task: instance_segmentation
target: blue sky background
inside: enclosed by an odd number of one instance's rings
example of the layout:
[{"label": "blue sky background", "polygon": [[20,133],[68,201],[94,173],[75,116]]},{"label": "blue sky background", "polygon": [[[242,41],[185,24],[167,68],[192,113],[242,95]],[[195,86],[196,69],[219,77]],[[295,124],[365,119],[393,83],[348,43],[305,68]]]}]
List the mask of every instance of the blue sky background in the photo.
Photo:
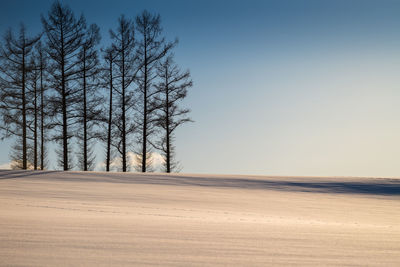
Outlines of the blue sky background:
[{"label": "blue sky background", "polygon": [[[192,117],[196,122],[182,127],[177,133],[177,155],[184,168],[182,172],[284,175],[400,176],[400,1],[321,1],[118,1],[72,1],[64,1],[78,14],[83,11],[88,23],[97,23],[101,29],[104,45],[109,42],[108,29],[115,28],[118,15],[123,14],[132,18],[144,9],[161,14],[163,27],[168,38],[178,37],[180,42],[175,51],[177,62],[184,68],[190,68],[194,85],[184,103],[192,109]],[[0,18],[0,30],[2,34],[10,26],[17,30],[19,22],[24,22],[33,34],[41,30],[40,14],[46,14],[52,1],[17,1],[1,1]],[[0,143],[0,164],[8,162],[10,140]]]}]

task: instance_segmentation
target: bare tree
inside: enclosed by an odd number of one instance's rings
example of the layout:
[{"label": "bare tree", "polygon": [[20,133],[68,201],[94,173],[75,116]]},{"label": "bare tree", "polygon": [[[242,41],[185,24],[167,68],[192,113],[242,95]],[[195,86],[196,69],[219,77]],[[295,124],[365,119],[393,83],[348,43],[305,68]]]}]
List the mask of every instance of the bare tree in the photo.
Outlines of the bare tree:
[{"label": "bare tree", "polygon": [[49,128],[48,121],[48,112],[46,106],[48,98],[46,94],[47,86],[47,74],[48,70],[46,60],[47,62],[46,54],[40,41],[35,46],[30,61],[30,70],[28,73],[27,96],[29,100],[27,107],[28,114],[27,117],[27,126],[32,134],[28,138],[32,143],[28,155],[28,159],[33,165],[33,170],[41,169],[41,170],[45,169],[47,162],[45,144],[46,141],[45,134]]},{"label": "bare tree", "polygon": [[30,58],[29,71],[27,74],[27,97],[30,101],[27,104],[27,126],[31,133],[28,137],[28,140],[32,143],[28,145],[28,161],[32,163],[32,168],[35,170],[39,169],[43,170],[47,164],[45,145],[44,147],[45,139],[45,130],[49,129],[47,122],[47,111],[45,98],[48,99],[45,95],[46,87],[46,79],[47,75],[46,70],[46,63],[45,52],[42,47],[40,40],[34,48],[32,55]]},{"label": "bare tree", "polygon": [[21,146],[22,154],[22,169],[27,169],[28,166],[27,161],[28,152],[27,139],[27,104],[28,100],[26,95],[27,91],[27,74],[29,71],[29,61],[32,49],[36,42],[39,40],[40,36],[31,38],[27,36],[25,26],[21,24],[18,38],[16,38],[10,28],[6,33],[4,39],[4,45],[0,47],[0,84],[2,89],[0,94],[1,106],[1,115],[2,123],[0,127],[4,132],[4,137],[21,137],[22,147]]},{"label": "bare tree", "polygon": [[42,17],[42,22],[47,39],[47,52],[49,56],[52,69],[51,73],[53,93],[51,99],[51,105],[53,109],[54,121],[52,126],[62,129],[62,133],[54,135],[54,140],[62,142],[62,151],[58,151],[62,156],[59,162],[62,166],[64,170],[69,170],[71,162],[68,142],[72,136],[69,126],[73,123],[74,118],[69,114],[76,104],[79,95],[79,91],[73,83],[76,83],[77,75],[80,71],[76,64],[76,60],[80,50],[83,41],[84,31],[86,23],[82,14],[79,19],[76,19],[71,9],[67,6],[63,5],[59,2],[55,2],[48,13],[48,18]]},{"label": "bare tree", "polygon": [[110,167],[112,159],[112,149],[111,145],[113,141],[112,129],[113,127],[113,108],[114,102],[113,104],[114,86],[114,78],[113,74],[114,70],[114,62],[116,54],[114,50],[110,47],[104,51],[103,60],[104,58],[104,66],[103,70],[104,76],[103,74],[104,87],[108,89],[108,116],[104,120],[106,124],[107,137],[102,139],[102,140],[106,142],[106,172],[110,171]]},{"label": "bare tree", "polygon": [[33,143],[31,147],[31,151],[29,151],[28,156],[29,160],[33,163],[33,169],[36,170],[38,169],[38,148],[39,128],[40,104],[38,100],[40,92],[40,88],[38,83],[40,82],[40,71],[36,57],[35,55],[30,58],[30,71],[28,72],[27,95],[29,100],[27,107],[27,111],[30,116],[27,116],[27,125],[33,136],[30,138]]},{"label": "bare tree", "polygon": [[99,92],[99,79],[98,75],[100,71],[97,47],[100,40],[99,27],[93,23],[85,32],[80,51],[78,55],[78,60],[77,64],[80,71],[78,75],[80,89],[76,116],[78,120],[78,124],[81,125],[81,129],[76,136],[79,142],[80,147],[79,157],[81,165],[81,169],[85,171],[93,170],[95,157],[93,151],[93,141],[99,136],[95,128],[101,120],[100,115],[102,114],[100,107],[102,99]]},{"label": "bare tree", "polygon": [[157,73],[160,78],[160,82],[156,86],[159,93],[155,98],[155,105],[158,109],[156,120],[156,126],[161,129],[161,139],[152,144],[158,149],[161,150],[165,165],[164,163],[165,170],[168,174],[172,171],[179,171],[178,163],[174,157],[175,148],[173,144],[174,136],[174,132],[176,128],[184,123],[193,121],[188,116],[190,110],[185,108],[180,108],[179,104],[187,95],[187,89],[193,85],[189,71],[182,72],[173,60],[172,55],[171,55],[157,65]]},{"label": "bare tree", "polygon": [[113,41],[112,45],[112,49],[115,53],[113,62],[115,65],[115,74],[113,78],[115,82],[115,87],[114,87],[118,103],[118,110],[115,110],[117,119],[115,121],[115,126],[117,129],[117,135],[119,135],[119,140],[115,142],[115,146],[120,154],[122,159],[122,171],[127,172],[127,136],[134,132],[135,127],[131,120],[125,115],[132,109],[133,103],[133,90],[128,90],[134,80],[137,72],[136,63],[135,46],[134,29],[134,25],[132,21],[127,19],[122,15],[118,20],[118,27],[115,32],[110,29],[110,34]]},{"label": "bare tree", "polygon": [[166,42],[165,38],[161,37],[162,30],[161,25],[160,15],[154,15],[145,10],[140,15],[136,17],[136,28],[141,37],[137,44],[137,54],[139,58],[139,73],[136,81],[138,86],[137,90],[139,99],[136,108],[138,115],[136,118],[136,123],[139,127],[140,133],[138,138],[138,142],[141,146],[141,151],[138,151],[137,155],[138,165],[142,172],[146,172],[151,165],[150,150],[148,146],[149,137],[154,134],[154,118],[156,107],[151,104],[157,92],[156,88],[154,86],[153,81],[156,77],[155,68],[158,63],[177,42]]},{"label": "bare tree", "polygon": [[47,102],[47,97],[46,93],[48,88],[47,85],[48,73],[49,71],[47,61],[48,61],[47,56],[41,42],[39,41],[36,47],[36,53],[35,57],[37,61],[37,67],[39,71],[39,86],[40,110],[39,114],[40,120],[40,169],[43,170],[47,167],[47,151],[45,147],[47,132],[49,128],[48,121],[48,112],[46,106]]}]

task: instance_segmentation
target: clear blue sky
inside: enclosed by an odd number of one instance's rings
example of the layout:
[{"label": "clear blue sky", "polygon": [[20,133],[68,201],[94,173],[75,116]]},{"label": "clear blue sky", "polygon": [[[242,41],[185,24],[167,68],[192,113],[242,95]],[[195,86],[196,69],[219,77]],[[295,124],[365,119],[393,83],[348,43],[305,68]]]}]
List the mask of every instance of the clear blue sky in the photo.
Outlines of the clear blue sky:
[{"label": "clear blue sky", "polygon": [[[161,14],[166,35],[171,38],[179,37],[180,43],[175,52],[177,61],[182,67],[191,69],[194,84],[185,103],[192,109],[192,117],[196,122],[182,127],[177,133],[177,155],[184,167],[183,172],[288,175],[313,175],[400,176],[400,1],[355,1],[351,0],[317,1],[149,1],[72,1],[65,1],[77,13],[83,12],[89,24],[95,22],[101,27],[104,43],[109,42],[108,29],[115,27],[117,18],[122,13],[129,17],[133,17],[144,9]],[[4,32],[10,25],[16,30],[19,22],[24,22],[33,33],[41,29],[40,14],[48,11],[52,1],[3,1],[0,10],[0,31]],[[0,147],[0,164],[8,162],[9,142],[1,142]]]}]

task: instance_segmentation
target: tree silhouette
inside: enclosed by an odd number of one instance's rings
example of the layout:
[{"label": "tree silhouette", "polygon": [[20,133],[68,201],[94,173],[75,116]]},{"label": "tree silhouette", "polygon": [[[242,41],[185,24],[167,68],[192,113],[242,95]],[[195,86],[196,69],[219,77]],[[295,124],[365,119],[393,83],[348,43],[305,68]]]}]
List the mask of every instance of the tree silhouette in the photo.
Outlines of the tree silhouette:
[{"label": "tree silhouette", "polygon": [[33,169],[36,170],[38,169],[38,148],[39,128],[40,104],[39,100],[40,90],[39,84],[40,80],[40,71],[36,57],[32,56],[30,59],[30,70],[27,76],[28,77],[27,84],[27,95],[29,100],[27,107],[27,111],[30,116],[27,116],[27,123],[28,129],[32,132],[33,136],[30,138],[33,142],[30,153],[28,155],[29,161],[33,163]]},{"label": "tree silhouette", "polygon": [[193,121],[187,116],[190,111],[189,109],[181,108],[179,106],[180,102],[187,96],[187,89],[193,85],[189,71],[182,72],[174,62],[171,55],[157,65],[157,73],[160,78],[160,82],[156,86],[159,93],[155,98],[155,105],[158,109],[157,115],[155,121],[155,125],[162,130],[160,140],[152,144],[158,149],[161,150],[164,161],[165,172],[178,171],[179,169],[178,163],[174,157],[174,153],[175,149],[173,145],[174,135],[176,128],[184,123]]},{"label": "tree silhouette", "polygon": [[22,151],[22,159],[17,160],[22,163],[22,169],[27,169],[28,166],[27,161],[28,152],[27,137],[27,104],[28,100],[26,95],[27,93],[27,75],[29,71],[29,62],[32,50],[36,42],[39,40],[40,36],[31,38],[26,35],[26,27],[21,23],[18,37],[15,37],[11,29],[7,31],[4,37],[4,45],[0,47],[0,84],[1,90],[0,94],[1,106],[1,115],[2,123],[0,127],[3,130],[5,138],[14,136],[19,137],[22,144],[20,148]]},{"label": "tree silhouette", "polygon": [[138,45],[137,52],[139,63],[139,73],[136,82],[138,86],[137,90],[138,94],[138,101],[136,107],[137,112],[136,119],[136,123],[139,129],[139,133],[138,142],[141,146],[137,154],[138,165],[142,172],[146,172],[147,168],[151,165],[150,151],[147,145],[149,141],[149,137],[154,134],[154,117],[156,108],[152,103],[157,91],[153,83],[156,78],[155,68],[159,61],[161,59],[167,54],[176,43],[177,42],[166,42],[165,38],[161,37],[162,30],[161,25],[160,15],[154,15],[145,10],[140,15],[136,17],[136,28],[141,37],[137,44]]},{"label": "tree silhouette", "polygon": [[76,19],[71,9],[67,6],[63,5],[59,2],[55,2],[48,13],[48,18],[42,17],[42,22],[47,39],[47,52],[49,56],[52,69],[51,76],[52,80],[51,87],[54,91],[51,98],[51,103],[53,110],[54,121],[52,126],[58,128],[62,128],[62,133],[55,133],[54,140],[62,142],[62,150],[57,152],[62,155],[59,161],[65,171],[71,168],[70,152],[68,143],[72,135],[68,127],[73,123],[74,118],[69,114],[76,104],[79,92],[72,84],[77,78],[79,71],[76,64],[76,59],[80,51],[83,40],[86,24],[83,15]]},{"label": "tree silhouette", "polygon": [[47,97],[46,93],[48,88],[47,85],[48,74],[49,72],[47,61],[48,61],[47,55],[43,47],[41,42],[39,41],[35,48],[35,53],[34,57],[36,58],[36,62],[40,77],[39,78],[40,110],[39,114],[40,120],[40,169],[43,170],[47,167],[47,151],[45,147],[47,130],[49,130],[48,119],[48,108],[46,108],[47,101]]},{"label": "tree silhouette", "polygon": [[110,167],[112,154],[111,147],[113,139],[112,131],[113,125],[113,109],[114,79],[113,75],[114,69],[114,61],[116,54],[112,47],[110,47],[104,51],[103,57],[104,61],[103,76],[104,86],[108,91],[108,112],[107,117],[103,119],[106,123],[107,138],[101,139],[106,142],[106,172],[110,171]]},{"label": "tree silhouette", "polygon": [[115,85],[114,89],[118,99],[118,110],[115,111],[118,118],[115,121],[115,127],[117,127],[119,138],[115,145],[121,156],[122,160],[122,171],[127,172],[127,137],[134,132],[135,128],[134,124],[126,115],[132,108],[134,99],[133,98],[133,91],[128,89],[136,77],[137,70],[136,63],[134,29],[134,25],[132,21],[127,19],[122,15],[118,20],[118,27],[115,32],[110,29],[110,34],[113,41],[112,46],[113,53],[115,53],[115,57],[113,61],[115,65],[115,75],[113,78]]},{"label": "tree silhouette", "polygon": [[101,120],[100,116],[102,111],[100,107],[102,99],[99,93],[99,79],[98,75],[100,71],[97,46],[100,40],[99,27],[93,23],[85,32],[82,42],[80,51],[77,58],[77,63],[79,71],[78,76],[78,81],[80,90],[78,99],[77,112],[76,116],[81,129],[76,136],[78,139],[81,147],[78,156],[81,167],[81,169],[85,171],[92,170],[94,167],[93,140],[98,137],[98,134],[94,128]]}]

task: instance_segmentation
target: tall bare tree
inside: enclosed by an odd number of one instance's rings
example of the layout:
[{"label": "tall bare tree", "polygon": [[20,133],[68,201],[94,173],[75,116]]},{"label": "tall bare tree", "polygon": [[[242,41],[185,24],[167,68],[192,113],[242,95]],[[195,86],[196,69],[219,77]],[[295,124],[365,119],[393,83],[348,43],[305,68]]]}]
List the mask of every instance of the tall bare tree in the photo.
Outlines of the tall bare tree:
[{"label": "tall bare tree", "polygon": [[100,96],[99,87],[99,76],[100,69],[97,48],[100,40],[99,27],[93,23],[85,32],[80,51],[78,54],[78,60],[77,64],[80,71],[78,75],[79,79],[78,79],[80,90],[76,117],[78,118],[78,123],[81,127],[76,136],[81,147],[78,155],[80,160],[80,166],[83,171],[93,170],[95,157],[93,151],[94,146],[93,141],[99,136],[95,128],[101,120],[100,116],[102,112],[100,107],[102,99]]},{"label": "tall bare tree", "polygon": [[40,71],[37,60],[36,56],[32,56],[30,60],[30,70],[27,76],[28,77],[27,92],[28,99],[30,100],[27,106],[27,110],[30,115],[27,119],[27,124],[28,128],[32,133],[31,141],[33,141],[33,145],[31,146],[31,150],[28,157],[30,161],[33,165],[33,169],[36,170],[38,169],[38,152],[39,127],[40,105],[39,99],[40,93],[40,89],[39,85],[40,79]]},{"label": "tall bare tree", "polygon": [[133,103],[133,90],[130,90],[130,87],[135,78],[137,72],[135,48],[134,26],[133,22],[122,15],[118,20],[118,27],[115,32],[110,29],[110,34],[113,41],[112,48],[115,54],[114,62],[115,64],[115,74],[113,78],[115,82],[115,87],[114,87],[118,102],[118,110],[115,110],[117,118],[115,121],[115,126],[118,130],[119,139],[115,145],[121,156],[122,162],[122,171],[127,172],[127,149],[128,145],[127,138],[130,134],[134,132],[135,127],[131,120],[127,117],[127,113],[132,109]]},{"label": "tall bare tree", "polygon": [[189,109],[179,107],[180,103],[187,95],[187,89],[193,85],[191,78],[189,70],[182,72],[173,60],[172,55],[171,55],[157,65],[157,73],[160,78],[160,82],[156,86],[159,93],[155,98],[155,105],[158,109],[156,120],[156,126],[161,129],[161,139],[152,144],[158,149],[161,150],[165,165],[164,163],[165,170],[168,174],[172,171],[179,171],[178,163],[174,157],[175,148],[173,144],[174,136],[174,132],[178,127],[184,123],[193,121],[188,117]]},{"label": "tall bare tree", "polygon": [[62,142],[62,150],[58,153],[63,155],[59,161],[64,170],[69,170],[71,163],[69,145],[69,139],[73,136],[69,127],[75,119],[70,115],[76,104],[80,90],[72,83],[76,82],[77,75],[80,71],[76,63],[77,59],[83,40],[86,23],[82,14],[78,20],[76,19],[71,9],[57,1],[52,6],[46,18],[42,15],[42,22],[47,39],[47,51],[52,69],[51,73],[53,93],[51,99],[52,109],[53,107],[54,122],[53,126],[62,129],[62,133],[54,135],[54,140]]},{"label": "tall bare tree", "polygon": [[47,61],[45,52],[40,41],[35,46],[30,61],[30,70],[28,73],[27,95],[29,100],[27,107],[28,114],[27,119],[27,126],[32,134],[27,137],[32,143],[28,154],[28,158],[33,165],[34,170],[40,169],[43,170],[47,164],[45,144],[45,133],[49,129],[47,117],[48,117],[46,105],[47,105],[47,97],[46,93],[47,87],[47,73],[48,71],[46,61]]},{"label": "tall bare tree", "polygon": [[35,56],[37,64],[37,68],[39,71],[39,86],[40,110],[39,114],[40,120],[40,169],[43,170],[47,167],[47,151],[45,145],[46,141],[47,131],[49,129],[48,120],[48,110],[47,105],[48,99],[47,95],[48,85],[47,87],[48,74],[51,70],[48,67],[47,61],[48,61],[47,55],[43,47],[41,42],[39,41],[36,47],[36,52]]},{"label": "tall bare tree", "polygon": [[27,36],[25,26],[21,24],[18,37],[15,37],[11,29],[7,31],[4,37],[4,45],[0,47],[0,85],[2,89],[0,93],[1,107],[0,111],[1,115],[2,123],[0,127],[4,132],[4,137],[21,137],[22,145],[22,159],[17,161],[22,162],[22,169],[27,169],[28,165],[27,158],[28,154],[27,137],[27,104],[28,100],[26,95],[27,91],[27,75],[29,71],[29,62],[33,46],[39,40],[40,36],[31,38]]},{"label": "tall bare tree", "polygon": [[136,81],[138,86],[137,90],[138,94],[138,101],[136,107],[138,114],[136,117],[136,123],[140,131],[138,139],[141,149],[138,151],[137,156],[138,165],[142,172],[146,172],[151,164],[150,151],[149,147],[147,146],[150,136],[154,134],[154,118],[156,107],[152,103],[157,91],[153,83],[157,76],[155,70],[157,64],[170,50],[177,42],[166,42],[164,38],[161,36],[162,32],[160,15],[152,14],[145,10],[140,15],[136,17],[136,28],[140,38],[137,43],[137,54],[139,58],[139,73]]},{"label": "tall bare tree", "polygon": [[114,87],[114,62],[116,54],[112,47],[108,47],[104,52],[103,59],[104,59],[103,78],[104,83],[103,86],[108,89],[108,113],[106,118],[104,119],[106,122],[107,137],[102,140],[106,142],[106,172],[110,171],[110,167],[112,159],[112,147],[111,147],[113,140],[112,130],[113,126],[113,109],[114,101],[113,103]]}]

